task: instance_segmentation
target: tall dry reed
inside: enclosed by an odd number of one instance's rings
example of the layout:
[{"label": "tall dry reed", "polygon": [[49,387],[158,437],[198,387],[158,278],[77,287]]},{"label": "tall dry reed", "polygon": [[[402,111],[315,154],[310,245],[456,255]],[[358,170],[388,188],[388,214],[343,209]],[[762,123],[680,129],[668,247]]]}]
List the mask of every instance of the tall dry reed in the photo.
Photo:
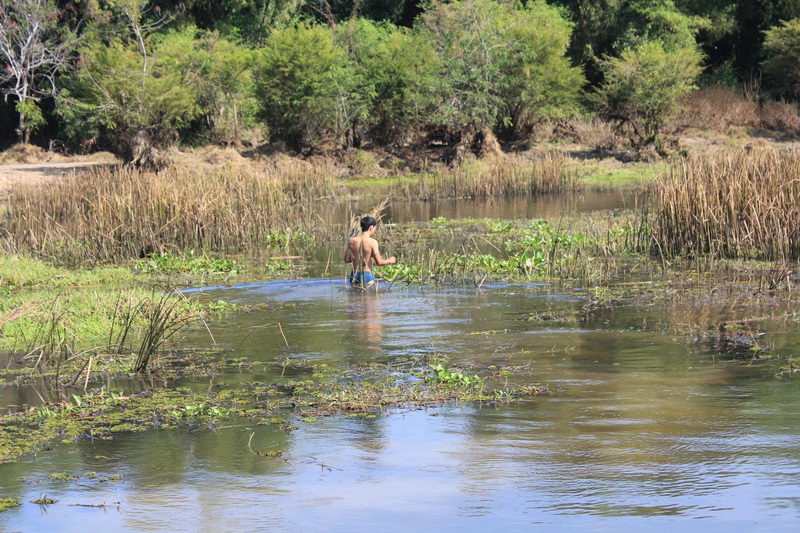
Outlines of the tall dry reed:
[{"label": "tall dry reed", "polygon": [[324,164],[275,166],[216,169],[175,169],[159,174],[134,172],[121,169],[104,169],[94,170],[45,185],[20,188],[11,195],[1,229],[9,248],[21,252],[31,252],[67,263],[103,262],[129,259],[157,251],[199,249],[230,251],[263,245],[266,233],[273,227],[297,226],[299,218],[286,219],[312,200],[332,193],[334,172]]},{"label": "tall dry reed", "polygon": [[489,159],[468,161],[457,167],[432,174],[428,174],[415,181],[402,181],[393,187],[392,198],[415,199],[454,198],[547,194],[563,191],[576,185],[570,170],[571,158],[561,153],[549,153],[532,160],[509,156]]},{"label": "tall dry reed", "polygon": [[753,258],[773,260],[787,260],[800,258],[800,153],[772,149],[760,149],[685,158],[674,162],[668,175],[655,183],[654,190],[654,205],[650,223],[657,253],[736,258]]}]

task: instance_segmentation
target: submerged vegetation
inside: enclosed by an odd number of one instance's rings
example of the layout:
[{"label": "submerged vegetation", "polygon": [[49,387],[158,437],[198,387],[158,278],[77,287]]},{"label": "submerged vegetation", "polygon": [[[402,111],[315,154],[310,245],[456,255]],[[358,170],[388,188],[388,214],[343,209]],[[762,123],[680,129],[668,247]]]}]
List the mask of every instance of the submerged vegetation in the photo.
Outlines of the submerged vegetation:
[{"label": "submerged vegetation", "polygon": [[[158,428],[163,429],[183,426],[214,427],[226,419],[243,419],[255,424],[276,424],[290,432],[294,427],[288,418],[311,421],[318,417],[342,414],[363,416],[390,408],[437,406],[447,402],[507,403],[546,392],[543,388],[530,385],[511,386],[458,371],[432,366],[434,380],[412,362],[403,367],[378,365],[365,369],[335,369],[324,365],[307,365],[300,362],[297,371],[311,373],[310,379],[280,378],[271,383],[253,382],[237,388],[217,387],[206,392],[195,392],[187,388],[148,391],[132,395],[123,395],[103,390],[76,395],[58,404],[33,407],[23,411],[0,415],[0,463],[16,460],[21,455],[41,450],[56,442],[71,442],[84,438],[110,438],[119,433]],[[280,363],[285,373],[288,363]]]}]

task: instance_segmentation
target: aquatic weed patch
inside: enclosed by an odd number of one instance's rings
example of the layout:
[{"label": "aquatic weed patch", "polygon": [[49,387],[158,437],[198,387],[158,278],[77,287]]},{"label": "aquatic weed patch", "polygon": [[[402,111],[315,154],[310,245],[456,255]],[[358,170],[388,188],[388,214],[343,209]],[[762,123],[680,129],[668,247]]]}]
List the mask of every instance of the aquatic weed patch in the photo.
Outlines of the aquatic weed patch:
[{"label": "aquatic weed patch", "polygon": [[148,391],[139,394],[125,395],[102,391],[76,395],[58,404],[40,406],[0,416],[0,462],[13,461],[25,454],[46,450],[58,442],[68,443],[87,438],[108,439],[119,433],[182,427],[216,427],[222,420],[239,419],[259,424],[276,424],[290,431],[293,427],[286,417],[306,420],[339,414],[369,414],[391,409],[440,405],[451,402],[488,404],[507,403],[546,392],[543,388],[533,385],[509,386],[495,381],[494,374],[481,378],[457,371],[449,371],[451,376],[463,375],[465,379],[430,380],[425,378],[429,373],[423,368],[402,368],[377,365],[361,368],[346,369],[310,364],[303,368],[312,374],[306,379],[287,378],[268,383],[252,382],[237,388],[213,387],[202,393],[184,388]]},{"label": "aquatic weed patch", "polygon": [[21,502],[13,498],[0,498],[0,512],[2,512],[15,507],[21,506]]},{"label": "aquatic weed patch", "polygon": [[244,268],[232,259],[212,256],[204,252],[197,253],[192,249],[186,254],[172,254],[168,252],[150,254],[150,256],[135,263],[134,269],[146,272],[171,273],[216,274],[238,274]]}]

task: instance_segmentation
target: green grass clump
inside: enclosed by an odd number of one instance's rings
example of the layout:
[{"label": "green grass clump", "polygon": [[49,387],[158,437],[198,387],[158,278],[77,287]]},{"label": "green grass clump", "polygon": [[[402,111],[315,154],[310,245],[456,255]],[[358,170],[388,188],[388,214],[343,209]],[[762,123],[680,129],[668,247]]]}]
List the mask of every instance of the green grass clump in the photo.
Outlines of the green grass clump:
[{"label": "green grass clump", "polygon": [[130,270],[118,267],[101,267],[89,269],[72,270],[58,267],[42,260],[16,255],[7,255],[0,252],[0,294],[6,294],[17,289],[32,288],[81,287],[124,283],[134,281],[134,275]]},{"label": "green grass clump", "polygon": [[79,476],[72,475],[68,473],[64,472],[58,472],[56,473],[51,473],[48,477],[51,479],[66,481],[70,481],[79,479]]},{"label": "green grass clump", "polygon": [[48,505],[56,503],[58,500],[50,498],[48,498],[45,496],[41,496],[40,498],[36,499],[30,500],[30,503],[42,505]]},{"label": "green grass clump", "polygon": [[82,349],[95,346],[106,341],[115,319],[115,313],[121,301],[138,302],[148,296],[149,292],[141,287],[122,291],[110,289],[48,290],[29,290],[13,293],[0,300],[0,351],[27,351],[34,345],[41,341],[47,330],[61,338],[70,340],[71,348]]}]

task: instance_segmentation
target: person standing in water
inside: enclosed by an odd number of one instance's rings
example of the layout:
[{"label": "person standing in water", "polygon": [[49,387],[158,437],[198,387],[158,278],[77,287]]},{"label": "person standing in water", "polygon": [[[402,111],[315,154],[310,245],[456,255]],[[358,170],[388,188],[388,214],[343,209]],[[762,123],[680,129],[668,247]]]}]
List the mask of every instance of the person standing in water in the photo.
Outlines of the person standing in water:
[{"label": "person standing in water", "polygon": [[373,265],[379,266],[395,264],[397,259],[393,256],[384,260],[380,254],[378,243],[373,237],[377,230],[377,222],[375,218],[367,216],[360,220],[361,233],[348,239],[344,255],[344,263],[352,263],[353,268],[349,278],[350,283],[366,286],[375,280],[372,270]]}]

